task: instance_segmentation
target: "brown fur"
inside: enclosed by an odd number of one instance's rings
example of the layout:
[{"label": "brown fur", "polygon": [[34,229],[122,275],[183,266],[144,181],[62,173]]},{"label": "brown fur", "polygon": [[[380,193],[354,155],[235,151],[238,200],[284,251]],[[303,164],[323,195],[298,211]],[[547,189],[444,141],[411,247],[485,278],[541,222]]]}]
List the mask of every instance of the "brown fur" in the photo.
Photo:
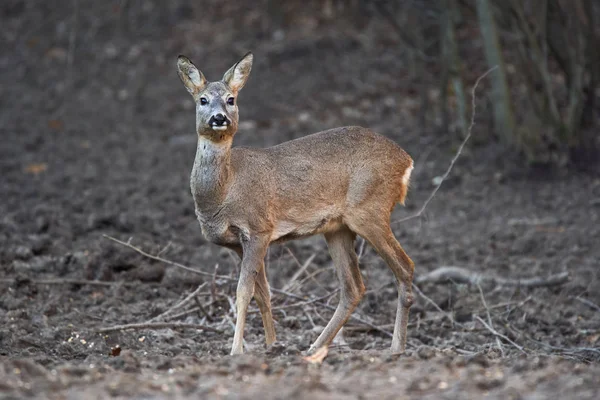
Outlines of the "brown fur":
[{"label": "brown fur", "polygon": [[[248,304],[254,295],[262,315],[268,345],[275,340],[268,285],[264,265],[264,256],[270,243],[319,234],[324,234],[342,286],[340,303],[330,322],[310,349],[329,345],[363,295],[364,289],[353,244],[357,234],[366,239],[384,259],[393,271],[398,283],[399,301],[392,345],[392,351],[404,351],[408,310],[412,302],[411,285],[414,265],[395,239],[389,225],[391,213],[396,203],[404,203],[413,164],[411,157],[394,142],[383,136],[361,127],[343,127],[317,133],[265,149],[230,147],[238,125],[237,100],[234,107],[226,102],[242,88],[251,70],[252,55],[248,54],[228,71],[221,82],[208,83],[187,58],[181,56],[178,62],[180,77],[197,103],[197,132],[199,136],[197,152],[191,178],[191,186],[197,213],[204,235],[212,242],[235,249],[243,260],[236,298],[238,317],[231,354],[242,353],[243,333]],[[226,116],[230,123],[227,127],[216,129],[207,122],[218,113]],[[204,97],[206,105],[199,103]]]}]

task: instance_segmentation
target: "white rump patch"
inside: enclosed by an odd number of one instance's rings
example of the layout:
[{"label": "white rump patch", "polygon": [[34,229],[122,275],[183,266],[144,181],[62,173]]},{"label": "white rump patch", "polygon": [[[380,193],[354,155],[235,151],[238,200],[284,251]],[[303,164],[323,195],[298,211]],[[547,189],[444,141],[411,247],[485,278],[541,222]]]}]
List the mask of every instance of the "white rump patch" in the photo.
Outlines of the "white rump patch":
[{"label": "white rump patch", "polygon": [[410,166],[406,169],[402,178],[402,182],[404,186],[408,186],[410,179],[411,174],[414,168],[414,163],[411,159],[411,163]]}]

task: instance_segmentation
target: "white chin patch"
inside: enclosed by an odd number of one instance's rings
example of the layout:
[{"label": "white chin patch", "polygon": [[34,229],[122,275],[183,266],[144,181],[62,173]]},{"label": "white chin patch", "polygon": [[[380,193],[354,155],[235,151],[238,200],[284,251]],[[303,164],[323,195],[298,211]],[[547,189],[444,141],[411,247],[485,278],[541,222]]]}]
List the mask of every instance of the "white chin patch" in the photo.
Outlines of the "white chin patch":
[{"label": "white chin patch", "polygon": [[212,129],[218,131],[220,131],[227,130],[228,126],[229,125],[222,125],[220,126],[216,125],[212,125]]}]

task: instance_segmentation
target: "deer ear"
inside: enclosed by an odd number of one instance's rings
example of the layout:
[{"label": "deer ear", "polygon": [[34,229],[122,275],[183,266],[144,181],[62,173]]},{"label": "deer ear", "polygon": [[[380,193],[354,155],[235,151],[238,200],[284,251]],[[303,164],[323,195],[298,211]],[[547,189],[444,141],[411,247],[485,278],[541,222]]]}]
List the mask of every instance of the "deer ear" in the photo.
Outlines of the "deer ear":
[{"label": "deer ear", "polygon": [[178,72],[179,76],[183,83],[186,88],[195,99],[200,91],[206,86],[207,82],[204,76],[188,58],[180,54],[177,61]]},{"label": "deer ear", "polygon": [[250,51],[246,55],[226,72],[223,77],[223,81],[233,90],[231,91],[237,92],[242,89],[246,82],[249,76],[252,67],[253,59],[253,55]]}]

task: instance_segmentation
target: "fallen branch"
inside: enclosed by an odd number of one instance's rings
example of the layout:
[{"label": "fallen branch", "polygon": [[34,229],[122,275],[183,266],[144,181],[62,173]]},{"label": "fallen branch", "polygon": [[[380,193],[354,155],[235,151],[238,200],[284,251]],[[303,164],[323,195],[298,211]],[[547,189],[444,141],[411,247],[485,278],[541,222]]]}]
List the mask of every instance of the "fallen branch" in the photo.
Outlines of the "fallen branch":
[{"label": "fallen branch", "polygon": [[403,222],[420,217],[425,211],[428,205],[435,196],[443,183],[449,175],[462,152],[465,146],[472,134],[472,130],[475,123],[476,98],[475,93],[480,81],[498,67],[496,66],[489,69],[476,80],[471,92],[471,100],[472,110],[470,123],[465,137],[461,143],[456,153],[452,159],[447,169],[439,181],[436,186],[417,213],[412,215],[392,222],[394,224]]},{"label": "fallen branch", "polygon": [[502,286],[511,286],[528,287],[530,288],[556,286],[561,285],[569,281],[569,276],[568,272],[551,275],[546,278],[538,277],[518,279],[510,279],[481,274],[473,272],[461,267],[451,266],[445,266],[437,269],[427,274],[419,276],[415,278],[415,283],[434,283],[438,284],[445,283],[460,283],[474,285],[489,283]]},{"label": "fallen branch", "polygon": [[212,318],[206,308],[210,307],[214,304],[213,301],[209,302],[208,304],[204,305],[198,301],[197,302],[196,302],[197,306],[173,315],[169,314],[167,320],[170,321],[198,312],[201,312],[207,320],[207,321],[212,322]]},{"label": "fallen branch", "polygon": [[[355,315],[351,315],[350,318],[355,320],[372,328],[372,329],[384,334],[389,337],[393,337],[392,333],[381,328],[369,322],[362,318]],[[278,293],[300,300],[306,300],[302,296],[296,295],[279,289],[271,288],[272,292]],[[337,308],[321,301],[318,301],[314,303],[324,307],[330,310],[335,311]]]},{"label": "fallen branch", "polygon": [[184,299],[178,303],[168,309],[164,312],[154,317],[147,321],[147,323],[151,323],[159,320],[170,314],[176,310],[182,307],[196,296],[197,296],[200,291],[203,287],[207,285],[206,281],[198,286],[198,288],[191,293]]},{"label": "fallen branch", "polygon": [[454,318],[453,318],[451,313],[446,312],[443,310],[441,308],[437,303],[423,293],[418,286],[414,283],[413,282],[412,286],[419,296],[420,296],[429,303],[434,306],[434,308],[448,319],[452,324],[456,324],[460,326],[461,324],[457,323]]},{"label": "fallen branch", "polygon": [[134,286],[137,284],[135,283],[119,281],[101,281],[95,280],[73,279],[39,279],[19,278],[14,279],[0,279],[0,283],[4,283],[13,284],[13,283],[26,284],[53,285],[65,285],[70,284],[79,285],[102,286],[112,286],[117,285],[130,286]]},{"label": "fallen branch", "polygon": [[[573,357],[579,361],[584,360],[589,361],[596,360],[600,359],[600,348],[586,347],[571,347],[571,348],[556,346],[551,345],[535,339],[526,333],[515,328],[514,324],[508,324],[507,328],[515,332],[526,339],[534,343],[547,349],[557,351],[550,354],[555,354],[568,355]],[[587,356],[587,352],[595,355],[593,356],[595,357]]]},{"label": "fallen branch", "polygon": [[182,317],[199,312],[203,312],[206,318],[208,316],[202,309],[201,307],[197,306],[173,315],[168,315],[166,319],[169,320],[175,320]]},{"label": "fallen branch", "polygon": [[483,326],[495,336],[504,340],[511,344],[520,351],[524,354],[527,354],[523,347],[519,345],[506,336],[502,334],[497,331],[492,327],[486,323],[483,319],[478,316],[474,316],[474,318],[478,320]]},{"label": "fallen branch", "polygon": [[572,297],[576,300],[580,302],[597,311],[600,311],[600,306],[587,299],[580,297]]},{"label": "fallen branch", "polygon": [[290,249],[286,247],[286,249],[290,254],[299,266],[298,270],[292,277],[289,282],[285,285],[283,289],[287,291],[291,290],[295,290],[298,285],[296,285],[298,279],[306,270],[309,267],[316,256],[316,253],[314,253],[302,264],[300,264],[296,257],[293,254]]},{"label": "fallen branch", "polygon": [[129,241],[127,243],[108,235],[104,234],[103,233],[103,237],[131,249],[148,258],[165,263],[166,264],[200,275],[212,277],[221,279],[230,280],[237,280],[228,276],[220,275],[213,274],[191,268],[182,264],[166,259],[162,257],[150,254],[137,247],[132,245]]},{"label": "fallen branch", "polygon": [[[323,296],[310,300],[298,302],[290,304],[285,304],[280,306],[276,306],[271,308],[272,311],[281,310],[292,308],[302,307],[316,303],[329,298],[337,293],[340,289],[336,289]],[[247,313],[257,313],[261,311],[258,309],[249,309]]]},{"label": "fallen branch", "polygon": [[222,331],[218,329],[206,325],[174,322],[155,322],[151,323],[136,323],[112,326],[110,327],[105,327],[95,330],[100,333],[105,333],[117,331],[129,330],[152,329],[164,329],[169,328],[178,329],[176,328],[195,329],[215,332],[218,333],[222,333]]},{"label": "fallen branch", "polygon": [[[489,325],[493,330],[493,324],[490,312],[486,301],[484,296],[483,291],[480,285],[477,285],[480,295],[484,309],[485,309]],[[499,350],[503,358],[505,355],[504,350],[502,346],[502,344],[498,336],[496,336],[496,342]]]},{"label": "fallen branch", "polygon": [[[533,296],[529,296],[523,300],[519,301],[510,301],[504,302],[490,306],[489,305],[489,310],[491,310],[509,306],[516,305],[515,309],[516,308],[520,308],[526,303],[532,300]],[[485,308],[478,310],[478,312],[485,311]]]}]

